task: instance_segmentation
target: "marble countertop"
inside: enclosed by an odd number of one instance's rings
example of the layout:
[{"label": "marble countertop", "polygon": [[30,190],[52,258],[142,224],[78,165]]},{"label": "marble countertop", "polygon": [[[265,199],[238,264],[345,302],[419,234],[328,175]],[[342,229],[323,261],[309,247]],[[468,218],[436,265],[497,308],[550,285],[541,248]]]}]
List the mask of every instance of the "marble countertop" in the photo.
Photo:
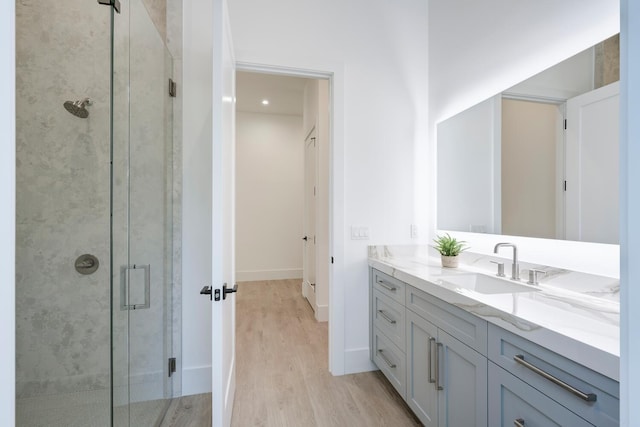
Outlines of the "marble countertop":
[{"label": "marble countertop", "polygon": [[620,326],[619,279],[521,263],[521,277],[527,278],[527,269],[534,268],[548,272],[534,291],[503,294],[485,294],[462,288],[443,280],[442,277],[474,272],[495,275],[496,267],[489,261],[498,260],[505,263],[505,273],[510,271],[509,260],[464,252],[458,269],[443,268],[437,255],[428,246],[369,246],[369,265],[374,268],[460,308],[592,369],[619,382]]}]

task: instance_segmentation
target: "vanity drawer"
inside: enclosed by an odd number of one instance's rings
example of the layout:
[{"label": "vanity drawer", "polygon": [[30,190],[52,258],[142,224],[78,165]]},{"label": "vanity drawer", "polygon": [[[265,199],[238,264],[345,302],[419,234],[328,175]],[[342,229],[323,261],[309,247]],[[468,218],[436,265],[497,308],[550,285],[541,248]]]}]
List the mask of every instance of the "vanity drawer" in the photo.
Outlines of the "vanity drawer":
[{"label": "vanity drawer", "polygon": [[396,301],[383,294],[377,290],[373,290],[373,312],[372,314],[374,326],[384,333],[391,341],[403,351],[405,351],[405,307],[400,304]]},{"label": "vanity drawer", "polygon": [[619,426],[619,386],[618,382],[591,370],[558,354],[494,325],[489,325],[489,359],[547,396],[593,424],[602,427]]},{"label": "vanity drawer", "polygon": [[388,275],[377,270],[373,269],[372,272],[372,285],[373,289],[378,291],[396,301],[402,305],[404,305],[405,291],[404,292],[406,284]]},{"label": "vanity drawer", "polygon": [[382,333],[378,328],[374,328],[373,337],[374,341],[373,354],[373,362],[377,365],[404,400],[406,397],[406,368],[405,354]]},{"label": "vanity drawer", "polygon": [[478,352],[486,356],[487,352],[487,322],[469,313],[415,288],[411,286],[406,286],[406,306],[415,313],[424,318]]},{"label": "vanity drawer", "polygon": [[562,426],[579,427],[593,427],[591,424],[503,369],[490,362],[488,369],[489,378],[488,385],[488,425],[495,427],[513,427],[519,424],[523,426],[552,427]]}]

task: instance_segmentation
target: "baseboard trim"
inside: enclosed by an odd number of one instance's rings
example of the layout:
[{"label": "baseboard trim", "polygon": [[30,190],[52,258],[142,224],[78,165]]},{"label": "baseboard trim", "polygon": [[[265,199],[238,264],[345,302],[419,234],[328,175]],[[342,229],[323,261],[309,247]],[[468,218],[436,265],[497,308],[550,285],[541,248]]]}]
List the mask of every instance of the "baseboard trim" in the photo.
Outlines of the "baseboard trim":
[{"label": "baseboard trim", "polygon": [[275,269],[273,270],[258,270],[236,271],[236,281],[253,281],[272,280],[295,279],[302,279],[302,269]]},{"label": "baseboard trim", "polygon": [[371,362],[370,357],[369,347],[363,347],[365,348],[353,349],[347,349],[345,352],[345,374],[350,374],[378,370],[377,366]]},{"label": "baseboard trim", "polygon": [[329,309],[328,305],[316,305],[315,316],[317,321],[320,322],[327,322],[329,318]]},{"label": "baseboard trim", "polygon": [[203,367],[183,368],[182,375],[182,396],[206,393],[210,393],[212,390],[212,370],[211,366],[201,366]]}]

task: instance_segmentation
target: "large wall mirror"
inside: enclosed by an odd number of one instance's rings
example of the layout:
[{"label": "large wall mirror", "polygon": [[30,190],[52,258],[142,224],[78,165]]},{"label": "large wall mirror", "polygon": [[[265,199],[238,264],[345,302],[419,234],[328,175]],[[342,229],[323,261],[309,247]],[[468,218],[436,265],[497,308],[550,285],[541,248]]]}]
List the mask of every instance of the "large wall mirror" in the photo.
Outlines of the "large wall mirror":
[{"label": "large wall mirror", "polygon": [[614,244],[618,243],[618,218],[619,36],[614,36],[469,109],[437,124],[437,229],[445,230],[557,239]]}]

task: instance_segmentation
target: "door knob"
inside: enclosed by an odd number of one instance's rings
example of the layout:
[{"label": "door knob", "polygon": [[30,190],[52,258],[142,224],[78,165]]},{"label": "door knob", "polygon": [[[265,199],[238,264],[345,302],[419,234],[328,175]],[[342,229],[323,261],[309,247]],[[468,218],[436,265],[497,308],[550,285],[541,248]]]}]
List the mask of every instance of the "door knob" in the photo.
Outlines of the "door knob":
[{"label": "door knob", "polygon": [[209,295],[211,300],[212,300],[212,288],[209,286],[205,286],[201,289],[200,294],[203,295]]},{"label": "door knob", "polygon": [[308,236],[304,236],[302,239],[302,240],[307,241],[308,241]]},{"label": "door knob", "polygon": [[237,292],[238,288],[238,286],[236,283],[233,288],[230,289],[228,288],[226,282],[223,286],[223,300],[226,299],[226,295],[230,293],[234,293]]}]

